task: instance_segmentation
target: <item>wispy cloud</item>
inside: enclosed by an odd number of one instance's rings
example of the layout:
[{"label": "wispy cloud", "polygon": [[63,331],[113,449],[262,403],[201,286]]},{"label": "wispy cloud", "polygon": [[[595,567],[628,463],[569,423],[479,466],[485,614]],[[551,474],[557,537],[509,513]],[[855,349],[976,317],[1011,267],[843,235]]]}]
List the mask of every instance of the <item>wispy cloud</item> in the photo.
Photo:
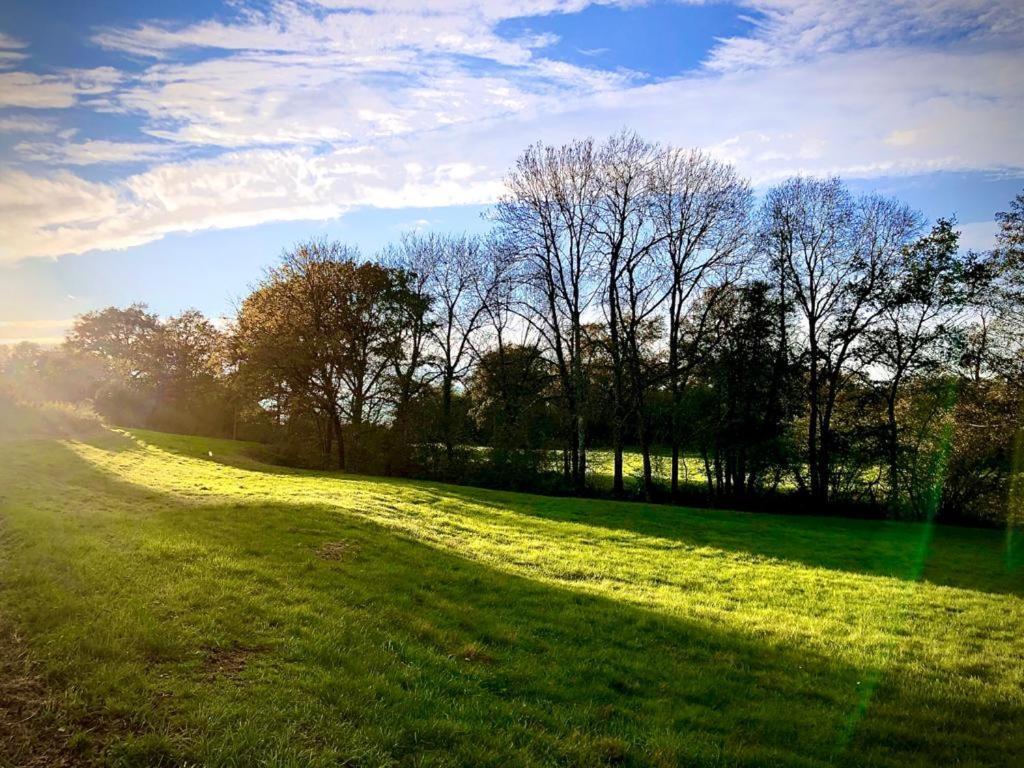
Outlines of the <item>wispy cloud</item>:
[{"label": "wispy cloud", "polygon": [[973,46],[1013,48],[1024,42],[1024,6],[1016,0],[896,0],[892,2],[836,2],[832,0],[748,0],[744,4],[756,13],[751,18],[755,30],[748,36],[721,39],[707,65],[712,70],[732,70],[742,68],[760,68],[811,59],[827,54],[877,48]]},{"label": "wispy cloud", "polygon": [[27,58],[27,55],[21,50],[27,47],[27,43],[4,33],[0,31],[0,70],[10,68],[19,64]]},{"label": "wispy cloud", "polygon": [[[129,247],[175,232],[288,220],[333,218],[359,205],[393,208],[491,202],[500,191],[503,173],[523,145],[538,138],[553,142],[630,126],[655,139],[710,148],[762,184],[797,171],[864,176],[981,169],[1019,173],[1024,166],[1024,92],[1019,73],[1024,67],[1024,12],[1014,0],[987,3],[928,0],[842,4],[819,0],[748,0],[754,27],[747,37],[719,40],[701,69],[654,82],[597,66],[573,65],[551,57],[549,36],[507,40],[497,32],[502,19],[581,10],[588,0],[511,0],[504,2],[369,0],[341,13],[331,2],[275,3],[268,12],[240,11],[234,19],[185,24],[148,22],[97,31],[95,45],[145,60],[142,67],[33,73],[0,71],[0,106],[92,109],[132,121],[139,135],[114,142],[99,136],[16,142],[12,161],[29,160],[49,168],[45,173],[12,167],[0,172],[0,260]],[[86,180],[70,170],[79,166],[128,162],[144,166],[102,182]],[[0,124],[0,132],[17,133],[16,123]]]},{"label": "wispy cloud", "polygon": [[106,164],[145,163],[164,158],[173,153],[175,149],[172,145],[147,142],[119,142],[103,140],[90,140],[81,142],[21,142],[15,145],[14,151],[23,159],[54,165],[84,166]]},{"label": "wispy cloud", "polygon": [[64,109],[76,105],[84,98],[111,93],[123,78],[121,73],[110,67],[80,70],[66,70],[56,74],[40,74],[20,71],[0,72],[0,108],[15,107],[29,109]]},{"label": "wispy cloud", "polygon": [[44,134],[57,132],[57,122],[52,119],[39,117],[32,115],[15,115],[0,118],[0,134],[16,135],[21,134]]},{"label": "wispy cloud", "polygon": [[183,49],[214,49],[225,51],[296,53],[318,55],[343,55],[355,65],[379,66],[414,55],[462,55],[482,58],[508,65],[525,64],[531,57],[531,50],[555,42],[553,35],[527,36],[517,40],[507,40],[496,33],[497,23],[506,19],[577,11],[590,4],[589,0],[550,0],[458,2],[375,2],[371,0],[353,7],[351,3],[304,3],[282,2],[273,4],[267,12],[245,11],[235,22],[209,21],[184,25],[154,22],[102,30],[92,39],[104,48],[162,60]]},{"label": "wispy cloud", "polygon": [[21,49],[26,48],[28,44],[24,41],[0,31],[0,49]]}]

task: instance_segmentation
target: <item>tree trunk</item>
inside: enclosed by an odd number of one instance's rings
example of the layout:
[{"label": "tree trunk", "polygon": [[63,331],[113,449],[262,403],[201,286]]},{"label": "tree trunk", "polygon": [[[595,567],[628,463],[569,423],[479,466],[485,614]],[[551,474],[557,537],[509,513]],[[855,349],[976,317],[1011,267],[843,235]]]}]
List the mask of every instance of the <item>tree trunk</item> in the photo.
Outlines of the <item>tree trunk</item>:
[{"label": "tree trunk", "polygon": [[609,266],[609,275],[608,292],[610,353],[612,365],[612,432],[614,457],[613,466],[613,495],[622,495],[624,489],[622,453],[623,449],[622,429],[624,420],[623,407],[623,399],[624,391],[619,328],[617,291],[615,283],[618,271],[618,249],[613,250]]},{"label": "tree trunk", "polygon": [[450,372],[446,369],[442,384],[442,434],[447,462],[447,471],[450,473],[454,455],[454,448],[452,424],[452,406],[453,378]]},{"label": "tree trunk", "polygon": [[678,492],[679,460],[679,445],[673,434],[671,449],[671,474],[670,487],[671,497],[674,502],[677,498]]},{"label": "tree trunk", "polygon": [[346,457],[343,427],[339,416],[336,410],[332,410],[331,414],[331,418],[335,439],[338,449],[338,469],[344,471],[346,468]]},{"label": "tree trunk", "polygon": [[572,370],[573,376],[573,410],[575,433],[575,442],[573,459],[574,483],[576,491],[581,494],[585,491],[586,479],[586,424],[584,412],[586,397],[584,376],[582,368],[582,332],[579,315],[573,315],[573,326],[574,358]]},{"label": "tree trunk", "polygon": [[640,439],[643,464],[643,476],[644,494],[645,500],[649,502],[653,500],[654,492],[654,488],[651,458],[651,447],[650,432],[646,418],[641,417],[640,432]]},{"label": "tree trunk", "polygon": [[889,501],[891,507],[895,507],[898,500],[899,484],[898,449],[898,426],[896,412],[897,383],[895,380],[887,396],[887,449],[889,468]]},{"label": "tree trunk", "polygon": [[613,426],[613,494],[618,496],[622,495],[624,491],[623,472],[623,443],[620,429],[618,425]]},{"label": "tree trunk", "polygon": [[816,501],[824,503],[824,490],[821,484],[823,473],[820,465],[819,446],[819,393],[820,387],[817,360],[817,346],[815,334],[815,324],[811,323],[809,332],[810,340],[810,358],[809,405],[808,440],[808,472],[810,477],[811,491],[812,498]]},{"label": "tree trunk", "polygon": [[673,275],[673,286],[670,293],[668,348],[668,363],[667,367],[671,397],[670,434],[669,439],[672,455],[670,477],[670,491],[672,500],[676,501],[678,493],[680,444],[679,435],[680,426],[679,421],[679,412],[681,404],[681,399],[679,365],[679,328],[677,304],[678,277],[674,270]]},{"label": "tree trunk", "polygon": [[819,432],[818,465],[819,469],[818,487],[819,491],[819,499],[822,504],[828,504],[831,497],[830,491],[831,481],[831,452],[832,434],[830,426],[830,418],[826,413],[823,418]]},{"label": "tree trunk", "polygon": [[679,380],[678,363],[678,354],[675,349],[677,342],[671,334],[670,339],[669,362],[671,401],[670,430],[671,463],[670,482],[670,492],[672,500],[676,500],[678,496],[681,446],[679,436],[681,428],[679,421],[679,414],[681,407],[682,394]]},{"label": "tree trunk", "polygon": [[586,479],[586,455],[585,440],[586,436],[585,427],[585,418],[580,414],[577,418],[577,468],[576,487],[577,491],[582,493],[585,489]]}]

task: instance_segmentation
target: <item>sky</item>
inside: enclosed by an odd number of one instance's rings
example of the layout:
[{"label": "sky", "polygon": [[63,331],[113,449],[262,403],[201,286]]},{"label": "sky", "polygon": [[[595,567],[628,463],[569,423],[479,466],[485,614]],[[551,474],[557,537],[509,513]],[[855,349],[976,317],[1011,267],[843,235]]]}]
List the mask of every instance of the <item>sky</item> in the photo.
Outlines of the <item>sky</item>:
[{"label": "sky", "polygon": [[699,147],[737,166],[759,193],[792,174],[841,175],[857,192],[880,192],[906,200],[928,218],[956,215],[965,247],[984,249],[993,242],[994,218],[1024,186],[1024,8],[1020,0],[742,0],[724,3],[561,0],[265,0],[261,2],[98,0],[88,3],[13,0],[0,8],[0,343],[58,340],[77,314],[140,300],[165,316],[193,306],[214,317],[227,315],[286,247],[315,235],[357,244],[366,257],[409,230],[483,231],[508,169],[527,144],[606,136],[626,127],[668,145]]}]

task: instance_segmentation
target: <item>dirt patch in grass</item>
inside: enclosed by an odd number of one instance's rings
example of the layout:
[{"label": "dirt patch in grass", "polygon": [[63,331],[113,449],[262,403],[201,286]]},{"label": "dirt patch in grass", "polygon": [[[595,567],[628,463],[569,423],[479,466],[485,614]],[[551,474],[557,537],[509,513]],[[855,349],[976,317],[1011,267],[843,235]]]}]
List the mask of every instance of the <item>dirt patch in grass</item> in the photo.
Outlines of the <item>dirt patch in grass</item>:
[{"label": "dirt patch in grass", "polygon": [[36,662],[31,659],[27,644],[21,635],[0,623],[0,767],[5,768],[62,768],[66,766],[82,767],[103,764],[107,749],[122,738],[143,735],[145,730],[123,718],[117,718],[73,708],[47,683]]},{"label": "dirt patch in grass", "polygon": [[28,657],[23,641],[17,634],[0,628],[0,764],[6,768],[34,768],[38,766],[68,766],[74,763],[66,742],[66,727],[62,725],[52,697]]},{"label": "dirt patch in grass", "polygon": [[203,649],[204,654],[203,669],[207,677],[215,679],[225,678],[230,679],[237,679],[246,668],[252,657],[265,651],[266,648],[255,646],[233,645],[226,647],[207,647]]},{"label": "dirt patch in grass", "polygon": [[316,550],[316,554],[320,559],[328,561],[338,561],[353,553],[356,548],[354,542],[342,540],[340,541],[326,542],[318,546]]},{"label": "dirt patch in grass", "polygon": [[72,730],[79,730],[78,725],[72,726],[61,713],[56,700],[30,658],[24,639],[0,624],[0,766],[7,768],[35,768],[43,766],[68,766],[85,764],[83,756],[69,746],[69,736]]},{"label": "dirt patch in grass", "polygon": [[489,665],[495,662],[494,657],[487,652],[484,648],[476,644],[471,644],[466,645],[455,654],[455,657],[466,662],[476,663]]}]

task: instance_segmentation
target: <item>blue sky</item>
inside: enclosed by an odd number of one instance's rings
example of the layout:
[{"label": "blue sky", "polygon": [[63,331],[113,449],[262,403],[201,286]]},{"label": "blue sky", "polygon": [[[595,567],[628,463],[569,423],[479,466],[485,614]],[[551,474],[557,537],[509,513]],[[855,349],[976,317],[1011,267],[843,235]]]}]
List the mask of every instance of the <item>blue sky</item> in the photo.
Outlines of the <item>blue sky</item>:
[{"label": "blue sky", "polygon": [[269,0],[255,4],[215,2],[143,3],[118,1],[97,3],[17,3],[0,11],[0,341],[58,338],[74,315],[100,306],[143,300],[165,315],[193,305],[214,316],[225,314],[284,247],[315,234],[357,243],[368,256],[409,229],[483,230],[482,214],[500,193],[502,175],[527,143],[606,135],[626,126],[663,143],[700,147],[733,164],[761,190],[793,173],[842,175],[857,191],[879,191],[901,197],[930,217],[957,214],[967,246],[984,248],[992,241],[992,218],[1024,185],[1024,10],[1018,1],[903,0],[899,3],[763,0],[732,3],[445,0]]}]

